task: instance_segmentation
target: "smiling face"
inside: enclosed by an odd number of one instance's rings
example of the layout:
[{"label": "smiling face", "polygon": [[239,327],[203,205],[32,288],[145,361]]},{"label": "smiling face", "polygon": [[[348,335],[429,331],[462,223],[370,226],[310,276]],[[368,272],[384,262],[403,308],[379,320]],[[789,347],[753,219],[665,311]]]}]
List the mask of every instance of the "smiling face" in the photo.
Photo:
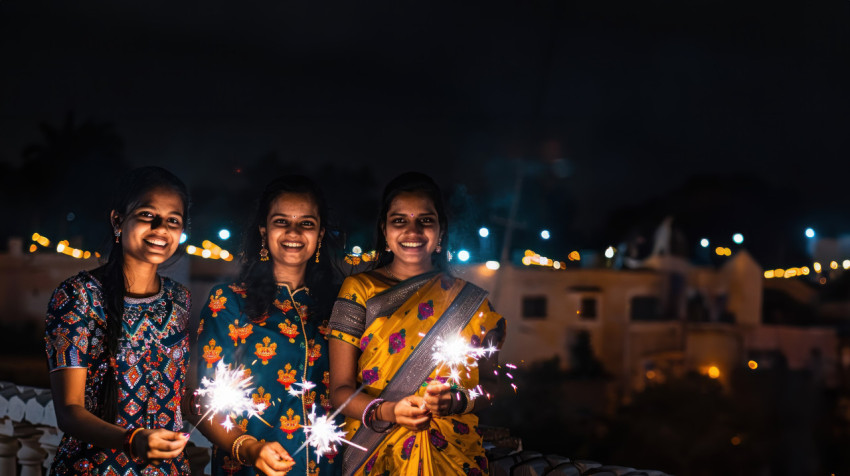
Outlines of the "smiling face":
[{"label": "smiling face", "polygon": [[184,228],[184,204],[180,194],[168,188],[155,188],[143,195],[137,206],[123,215],[114,210],[111,214],[113,225],[120,231],[125,262],[130,265],[137,264],[158,265],[166,261],[176,252],[181,234]]},{"label": "smiling face", "polygon": [[437,213],[433,202],[425,193],[411,192],[401,192],[391,201],[382,229],[388,246],[394,255],[393,262],[395,266],[403,266],[422,272],[429,270],[432,266],[431,257],[438,245],[441,235],[441,229]]},{"label": "smiling face", "polygon": [[305,271],[307,261],[313,257],[322,238],[324,231],[321,225],[318,205],[311,195],[304,193],[293,193],[287,192],[280,195],[271,202],[266,220],[266,225],[260,227],[260,233],[264,237],[273,265],[275,276],[290,275],[293,271],[300,274],[302,279]]}]

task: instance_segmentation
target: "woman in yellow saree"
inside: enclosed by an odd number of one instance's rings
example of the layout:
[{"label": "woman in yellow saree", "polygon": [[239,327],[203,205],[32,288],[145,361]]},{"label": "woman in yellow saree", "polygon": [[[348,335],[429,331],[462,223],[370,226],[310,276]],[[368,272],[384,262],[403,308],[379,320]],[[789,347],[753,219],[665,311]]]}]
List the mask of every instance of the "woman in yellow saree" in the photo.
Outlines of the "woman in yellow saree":
[{"label": "woman in yellow saree", "polygon": [[448,243],[448,224],[439,189],[428,176],[409,172],[394,179],[384,191],[378,226],[380,246],[376,269],[346,278],[331,316],[330,367],[331,400],[346,416],[347,437],[367,450],[346,447],[343,475],[426,475],[487,474],[488,466],[475,412],[489,405],[489,397],[482,385],[493,379],[496,355],[469,360],[455,373],[446,365],[437,365],[431,356],[438,342],[458,339],[474,348],[498,348],[505,337],[505,322],[485,301],[486,292],[471,284],[447,274],[444,248]]}]

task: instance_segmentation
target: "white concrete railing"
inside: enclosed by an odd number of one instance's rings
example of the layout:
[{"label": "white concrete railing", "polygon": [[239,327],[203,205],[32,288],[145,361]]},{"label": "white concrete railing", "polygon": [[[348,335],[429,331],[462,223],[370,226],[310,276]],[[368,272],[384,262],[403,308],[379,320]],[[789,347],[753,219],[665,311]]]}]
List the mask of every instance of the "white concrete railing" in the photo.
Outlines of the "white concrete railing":
[{"label": "white concrete railing", "polygon": [[[0,476],[42,476],[49,469],[63,434],[57,427],[51,391],[46,389],[15,385],[14,383],[0,381]],[[198,432],[193,432],[190,441],[194,446],[187,447],[186,455],[192,469],[192,476],[203,476],[208,469],[210,458],[210,443]]]}]

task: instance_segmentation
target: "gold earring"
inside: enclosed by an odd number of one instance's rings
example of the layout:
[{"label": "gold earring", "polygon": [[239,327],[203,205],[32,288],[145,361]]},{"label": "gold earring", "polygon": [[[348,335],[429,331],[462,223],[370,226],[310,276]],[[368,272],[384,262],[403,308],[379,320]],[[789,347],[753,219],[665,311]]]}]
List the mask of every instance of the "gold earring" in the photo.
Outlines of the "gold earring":
[{"label": "gold earring", "polygon": [[321,246],[321,242],[319,242],[318,245],[315,257],[315,262],[318,263],[319,263],[320,250]]},{"label": "gold earring", "polygon": [[266,247],[265,240],[263,237],[261,240],[261,248],[259,252],[259,257],[260,261],[265,262],[269,261],[269,253],[267,248]]}]

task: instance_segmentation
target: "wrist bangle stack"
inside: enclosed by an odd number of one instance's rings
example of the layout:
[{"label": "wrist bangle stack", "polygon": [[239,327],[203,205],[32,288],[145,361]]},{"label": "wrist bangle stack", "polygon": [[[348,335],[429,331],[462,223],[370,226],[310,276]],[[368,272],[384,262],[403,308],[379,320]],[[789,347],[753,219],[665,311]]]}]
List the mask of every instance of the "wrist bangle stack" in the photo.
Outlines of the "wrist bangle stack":
[{"label": "wrist bangle stack", "polygon": [[139,428],[129,429],[124,433],[123,449],[124,453],[133,461],[137,463],[140,463],[144,461],[143,458],[136,456],[133,450],[133,440],[137,433],[144,428]]},{"label": "wrist bangle stack", "polygon": [[384,433],[390,430],[394,425],[394,423],[381,421],[376,418],[376,414],[378,409],[384,400],[380,398],[376,398],[369,403],[364,410],[361,421],[365,427],[370,429],[375,432]]},{"label": "wrist bangle stack", "polygon": [[248,462],[242,460],[239,453],[242,446],[246,440],[251,439],[256,439],[250,435],[244,434],[235,439],[232,445],[231,451],[231,455],[234,460],[241,465],[246,466],[251,466]]},{"label": "wrist bangle stack", "polygon": [[469,390],[462,387],[451,388],[452,398],[452,403],[450,409],[450,414],[466,414],[471,412],[474,407],[474,400],[471,396]]},{"label": "wrist bangle stack", "polygon": [[466,405],[461,413],[464,414],[470,413],[473,410],[475,401],[471,396],[469,390],[461,387],[460,390],[464,395],[466,399]]}]

